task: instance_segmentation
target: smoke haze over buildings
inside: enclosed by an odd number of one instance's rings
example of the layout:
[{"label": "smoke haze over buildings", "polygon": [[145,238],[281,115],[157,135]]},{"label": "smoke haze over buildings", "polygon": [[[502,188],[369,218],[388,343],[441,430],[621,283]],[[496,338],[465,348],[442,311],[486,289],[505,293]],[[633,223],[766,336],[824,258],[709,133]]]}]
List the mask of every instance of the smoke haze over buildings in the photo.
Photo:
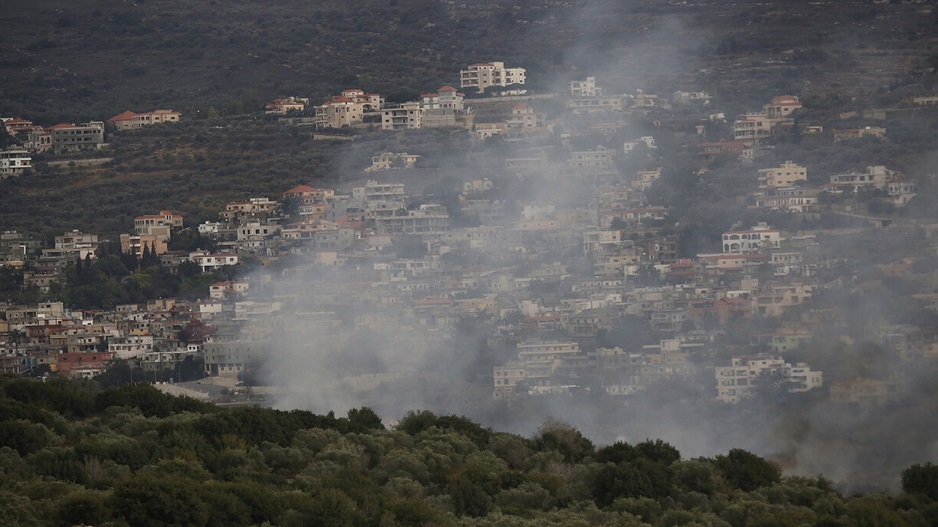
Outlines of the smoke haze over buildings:
[{"label": "smoke haze over buildings", "polygon": [[[430,253],[411,258],[427,262],[427,270],[396,282],[395,272],[376,269],[374,262],[390,262],[396,245],[369,247],[370,255],[385,253],[387,258],[352,260],[338,266],[315,262],[314,255],[302,255],[289,270],[263,270],[267,283],[260,294],[284,303],[270,334],[263,336],[268,356],[257,373],[277,389],[275,406],[341,414],[354,407],[369,406],[390,422],[415,409],[466,416],[493,428],[531,436],[549,417],[568,422],[599,444],[660,438],[676,446],[685,458],[716,455],[736,447],[778,459],[791,474],[828,476],[846,489],[895,488],[899,471],[910,463],[928,461],[938,456],[932,366],[894,372],[910,379],[903,393],[889,405],[851,411],[818,395],[756,399],[735,405],[714,404],[712,392],[671,381],[654,385],[624,402],[590,393],[499,401],[492,399],[492,368],[513,357],[511,342],[493,338],[499,317],[520,309],[516,298],[501,303],[501,312],[456,315],[451,308],[457,299],[477,298],[468,291],[485,289],[461,274],[464,264],[502,276],[529,277],[540,263],[524,256],[525,239],[467,252],[442,242],[418,243]],[[621,25],[628,6],[617,3],[588,3],[572,25],[585,36],[578,45],[566,51],[556,73],[540,83],[553,93],[565,93],[572,77],[598,76],[611,92],[635,95],[641,90],[690,89],[698,73],[689,52],[716,45],[685,29],[690,20],[667,16],[654,25]],[[473,170],[510,187],[515,205],[530,204],[572,212],[590,200],[597,177],[565,167],[559,149],[552,150],[536,178],[502,175],[501,158],[487,159],[488,151],[448,151],[426,145],[436,167],[423,187],[444,188]],[[892,306],[881,304],[875,292],[855,305],[855,298],[842,298],[839,306],[860,324],[890,317]],[[654,134],[660,143],[674,143],[683,131],[649,129],[648,121],[638,114],[622,128],[636,135]],[[548,253],[569,267],[585,261],[579,247],[550,246],[555,241],[539,239]],[[868,358],[832,347],[828,361],[839,361],[841,370],[861,369]],[[604,47],[604,31],[633,32],[626,44]],[[366,157],[376,145],[359,143],[339,147],[355,159]],[[361,166],[350,163],[339,168],[343,181],[362,181]],[[537,155],[531,147],[507,144],[502,157]],[[420,196],[419,183],[405,188],[413,202],[432,203],[440,195]],[[529,101],[536,108],[559,109],[557,101]],[[864,338],[864,327],[851,327],[844,333],[856,339]],[[636,163],[650,165],[670,163],[649,155]],[[735,345],[720,351],[726,357],[746,347]],[[759,318],[746,331],[759,334]],[[550,293],[532,294],[533,301],[543,301]],[[832,335],[831,345],[844,341],[843,335]],[[856,239],[830,240],[852,246]],[[458,167],[458,175],[447,174],[447,167]],[[399,174],[379,176],[390,183]],[[894,378],[890,372],[879,372],[878,378]],[[560,280],[557,287],[569,287],[569,281]],[[490,288],[491,297],[503,294]],[[745,214],[745,204],[734,215]],[[684,173],[665,176],[693,177]]]}]

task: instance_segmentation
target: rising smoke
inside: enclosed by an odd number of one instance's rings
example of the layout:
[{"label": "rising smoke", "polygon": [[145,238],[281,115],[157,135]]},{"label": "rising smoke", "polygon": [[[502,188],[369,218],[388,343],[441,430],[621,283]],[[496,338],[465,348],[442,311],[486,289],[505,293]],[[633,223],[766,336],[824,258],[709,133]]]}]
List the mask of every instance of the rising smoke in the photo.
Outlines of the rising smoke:
[{"label": "rising smoke", "polygon": [[[818,396],[785,400],[756,400],[733,406],[711,403],[714,393],[668,384],[654,387],[624,403],[592,395],[544,397],[505,402],[492,400],[491,367],[510,358],[513,350],[491,339],[498,315],[474,315],[461,320],[451,312],[413,302],[419,299],[446,298],[449,293],[480,286],[461,283],[460,269],[471,259],[477,269],[497,269],[523,277],[532,270],[513,246],[502,253],[488,249],[454,259],[436,255],[434,269],[409,282],[387,282],[388,275],[374,269],[372,258],[352,259],[339,266],[317,263],[310,254],[288,269],[263,271],[267,281],[257,297],[281,302],[284,307],[266,340],[269,349],[260,373],[276,390],[274,406],[343,414],[352,407],[371,406],[389,423],[411,410],[424,409],[441,414],[460,414],[497,429],[531,436],[550,416],[570,423],[599,444],[660,438],[676,446],[685,458],[716,455],[738,447],[779,460],[790,474],[824,475],[848,489],[895,488],[899,471],[911,463],[934,459],[938,453],[935,430],[935,387],[930,368],[920,369],[907,394],[888,407],[848,411]],[[639,89],[667,94],[679,89],[693,89],[698,69],[692,55],[695,50],[714,45],[686,27],[687,21],[674,16],[651,21],[632,16],[627,4],[588,2],[572,25],[583,37],[558,60],[544,84],[555,94],[567,91],[569,80],[595,74],[614,93],[634,93]],[[572,196],[586,200],[593,182],[553,162],[534,179],[516,180],[499,173],[498,165],[490,165],[486,174],[511,186],[516,202],[568,206]],[[426,147],[438,168],[422,174],[430,180],[408,182],[407,192],[419,194],[423,188],[464,179],[472,151],[447,151]],[[336,156],[361,160],[387,145],[371,143],[340,146]],[[362,182],[361,166],[348,164],[339,169],[342,181]],[[864,311],[881,309],[873,298],[863,299]],[[391,260],[392,248],[374,248],[369,254],[386,253]],[[519,301],[500,293],[500,306]],[[626,32],[630,37],[609,39],[609,32]],[[643,123],[629,123],[630,129],[644,132]],[[381,181],[395,181],[393,172]]]}]

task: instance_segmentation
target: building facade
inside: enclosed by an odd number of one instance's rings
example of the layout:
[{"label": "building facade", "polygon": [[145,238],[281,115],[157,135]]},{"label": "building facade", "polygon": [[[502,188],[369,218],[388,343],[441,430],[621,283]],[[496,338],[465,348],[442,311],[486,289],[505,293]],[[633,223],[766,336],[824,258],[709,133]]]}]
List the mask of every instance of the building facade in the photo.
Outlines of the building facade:
[{"label": "building facade", "polygon": [[487,88],[495,86],[505,87],[514,84],[525,84],[526,69],[522,68],[506,68],[503,62],[488,62],[486,63],[479,63],[470,65],[467,69],[460,71],[460,88],[475,88],[481,93]]},{"label": "building facade", "polygon": [[81,125],[67,124],[60,124],[50,127],[52,148],[55,153],[61,153],[100,148],[104,143],[104,123],[99,121],[92,121]]}]

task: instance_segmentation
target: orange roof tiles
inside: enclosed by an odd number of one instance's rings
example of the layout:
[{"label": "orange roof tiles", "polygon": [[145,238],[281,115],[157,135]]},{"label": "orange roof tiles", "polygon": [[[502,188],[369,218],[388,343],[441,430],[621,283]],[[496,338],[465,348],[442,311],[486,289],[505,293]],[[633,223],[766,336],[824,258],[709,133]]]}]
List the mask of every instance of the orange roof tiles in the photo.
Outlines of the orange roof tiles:
[{"label": "orange roof tiles", "polygon": [[109,121],[107,122],[126,121],[132,120],[134,116],[139,115],[129,110],[107,120]]},{"label": "orange roof tiles", "polygon": [[298,194],[314,192],[318,192],[318,190],[312,187],[305,185],[300,185],[284,192],[285,195],[290,194]]}]

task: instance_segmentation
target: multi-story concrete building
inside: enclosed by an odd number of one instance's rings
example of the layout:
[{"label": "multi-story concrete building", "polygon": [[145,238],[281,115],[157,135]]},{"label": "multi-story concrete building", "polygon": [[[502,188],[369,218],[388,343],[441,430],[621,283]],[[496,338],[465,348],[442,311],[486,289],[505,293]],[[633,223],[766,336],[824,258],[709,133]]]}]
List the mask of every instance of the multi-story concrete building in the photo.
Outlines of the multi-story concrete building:
[{"label": "multi-story concrete building", "polygon": [[334,199],[336,193],[331,189],[319,189],[304,185],[300,185],[287,191],[283,195],[284,199],[294,199],[299,200],[300,204],[312,204]]},{"label": "multi-story concrete building", "polygon": [[712,97],[708,92],[703,92],[675,91],[672,95],[671,100],[672,104],[709,103]]},{"label": "multi-story concrete building", "polygon": [[465,95],[459,92],[454,88],[450,86],[443,86],[435,93],[421,95],[421,103],[424,110],[452,110],[457,112],[461,112],[465,110],[464,101]]},{"label": "multi-story concrete building", "polygon": [[652,184],[660,179],[662,172],[662,168],[658,166],[655,170],[638,171],[635,176],[635,177],[632,181],[633,188],[644,191],[648,189]]},{"label": "multi-story concrete building", "polygon": [[4,179],[10,177],[20,175],[31,168],[31,157],[27,149],[9,149],[0,151],[0,179]]},{"label": "multi-story concrete building", "polygon": [[122,252],[136,255],[138,259],[143,257],[146,250],[153,251],[157,256],[166,253],[168,249],[167,242],[167,238],[158,234],[149,234],[139,235],[121,234],[120,239]]},{"label": "multi-story concrete building", "polygon": [[795,187],[779,188],[767,191],[764,195],[756,197],[755,202],[755,208],[763,208],[800,213],[807,212],[817,205],[818,201],[818,196],[824,191],[821,189],[807,189]]},{"label": "multi-story concrete building", "polygon": [[614,165],[614,160],[616,155],[616,151],[602,146],[599,146],[596,150],[578,151],[572,152],[570,158],[566,163],[571,167],[589,169],[602,169],[606,170],[611,169]]},{"label": "multi-story concrete building", "polygon": [[221,217],[230,223],[241,223],[248,220],[254,220],[256,221],[265,219],[272,215],[280,206],[280,202],[264,197],[251,198],[247,201],[227,203],[224,210],[220,213]]},{"label": "multi-story concrete building", "polygon": [[568,361],[581,355],[579,345],[575,342],[526,342],[517,344],[518,360],[510,362],[504,366],[494,368],[493,372],[495,381],[493,397],[497,399],[511,396],[520,382],[524,381],[530,384],[529,389],[551,385],[551,376]]},{"label": "multi-story concrete building", "polygon": [[790,161],[787,161],[779,167],[758,169],[760,188],[765,189],[774,189],[794,186],[798,182],[807,182],[807,169]]},{"label": "multi-story concrete building", "polygon": [[70,260],[90,258],[93,259],[97,257],[98,241],[98,236],[94,234],[85,234],[73,229],[72,233],[66,233],[62,236],[55,237],[53,248],[42,249],[42,258],[66,258]]},{"label": "multi-story concrete building", "polygon": [[104,143],[104,123],[99,121],[93,121],[77,125],[64,123],[52,126],[48,129],[52,135],[52,150],[57,153],[71,152],[90,149],[99,149]]},{"label": "multi-story concrete building", "polygon": [[830,185],[825,185],[825,189],[832,192],[838,192],[848,191],[853,192],[865,188],[886,189],[889,181],[897,179],[898,173],[881,165],[875,166],[868,166],[866,172],[862,173],[858,172],[852,172],[845,174],[838,174],[830,176]]},{"label": "multi-story concrete building", "polygon": [[158,235],[163,236],[165,240],[169,239],[171,231],[182,228],[184,223],[184,219],[182,215],[175,214],[168,210],[162,210],[159,214],[153,215],[146,215],[135,217],[135,233],[138,235]]},{"label": "multi-story concrete building", "polygon": [[414,210],[398,211],[391,215],[386,215],[374,218],[376,231],[380,234],[415,234],[447,230],[449,226],[449,215],[444,206],[433,204],[425,204]]},{"label": "multi-story concrete building", "polygon": [[264,350],[267,344],[265,341],[239,340],[210,341],[204,344],[204,361],[205,373],[210,376],[235,377],[263,357]]},{"label": "multi-story concrete building", "polygon": [[570,93],[571,97],[602,97],[602,89],[596,85],[595,77],[590,76],[582,80],[574,80],[570,82]]},{"label": "multi-story concrete building", "polygon": [[514,84],[524,84],[526,72],[525,68],[505,68],[504,62],[489,62],[469,65],[468,69],[460,71],[460,88],[475,88],[480,92],[484,92],[486,88],[494,86],[508,86]]},{"label": "multi-story concrete building", "polygon": [[814,286],[806,283],[792,283],[768,284],[761,287],[756,294],[757,313],[762,316],[778,317],[784,314],[785,310],[791,307],[803,304],[805,300],[811,297],[814,292]]},{"label": "multi-story concrete building", "polygon": [[241,282],[225,281],[215,283],[210,286],[210,298],[216,300],[221,300],[235,298],[247,292],[249,288],[249,282]]},{"label": "multi-story concrete building", "polygon": [[309,99],[296,97],[276,98],[270,103],[266,104],[264,108],[266,114],[285,114],[292,111],[303,111],[309,103]]},{"label": "multi-story concrete building", "polygon": [[378,201],[390,200],[395,201],[403,201],[405,196],[404,191],[404,184],[400,183],[380,183],[374,180],[369,180],[364,187],[356,187],[352,189],[352,199],[359,202]]},{"label": "multi-story concrete building", "polygon": [[621,112],[625,107],[622,96],[600,96],[584,97],[586,96],[573,98],[567,101],[566,107],[571,110],[582,113],[607,112],[607,111],[616,112]]},{"label": "multi-story concrete building", "polygon": [[420,102],[407,102],[394,107],[384,108],[382,112],[382,119],[381,124],[382,130],[397,130],[418,129],[422,127],[423,123],[424,108]]},{"label": "multi-story concrete building", "polygon": [[203,252],[194,252],[189,254],[189,260],[196,262],[199,265],[202,272],[210,272],[229,265],[236,265],[239,260],[237,254],[231,253],[224,253],[214,254]]},{"label": "multi-story concrete building", "polygon": [[51,132],[40,126],[36,125],[31,121],[20,118],[15,118],[11,119],[4,119],[2,124],[10,135],[16,138],[16,142],[23,148],[31,152],[42,152],[51,149],[52,136]]},{"label": "multi-story concrete building", "polygon": [[379,94],[373,94],[365,93],[362,89],[354,89],[342,90],[340,97],[345,98],[357,103],[362,103],[364,112],[373,112],[378,111],[382,108],[383,100]]},{"label": "multi-story concrete building", "polygon": [[832,130],[834,142],[844,141],[858,139],[865,137],[871,137],[880,139],[886,136],[886,128],[874,126],[867,126],[863,128],[853,129],[836,129]]},{"label": "multi-story concrete building", "polygon": [[145,353],[153,351],[154,343],[154,339],[152,335],[128,335],[123,337],[108,339],[108,351],[113,354],[116,358],[123,359],[128,359],[138,357]]},{"label": "multi-story concrete building", "polygon": [[779,356],[763,356],[759,357],[734,357],[730,366],[715,367],[715,372],[718,394],[717,399],[724,402],[735,403],[744,398],[753,396],[761,383],[779,383],[779,386],[789,392],[803,392],[822,386],[823,382],[823,373],[811,370],[807,364],[801,363],[794,365],[787,363]]},{"label": "multi-story concrete building", "polygon": [[421,156],[417,154],[384,152],[372,157],[372,165],[366,169],[367,172],[376,171],[398,169],[404,169],[413,168]]},{"label": "multi-story concrete building", "polygon": [[336,96],[332,100],[315,107],[315,112],[314,123],[317,128],[340,128],[357,125],[363,122],[363,118],[365,103],[356,101],[346,97]]},{"label": "multi-story concrete building", "polygon": [[506,134],[506,126],[504,122],[491,122],[487,123],[475,123],[473,130],[476,140],[483,141],[497,135],[501,135]]},{"label": "multi-story concrete building", "polygon": [[763,106],[763,113],[770,119],[778,120],[789,118],[793,112],[803,107],[798,97],[789,95],[775,96],[771,101]]},{"label": "multi-story concrete building", "polygon": [[738,116],[733,124],[734,134],[734,141],[749,146],[759,144],[764,140],[771,137],[774,124],[774,122],[761,113],[746,113]]},{"label": "multi-story concrete building", "polygon": [[767,224],[763,223],[759,223],[748,230],[737,230],[724,232],[722,236],[723,242],[723,254],[735,254],[754,253],[770,249],[776,249],[780,246],[781,236],[780,231],[769,228]]},{"label": "multi-story concrete building", "polygon": [[803,106],[796,96],[783,95],[774,97],[771,102],[764,105],[762,111],[758,113],[749,113],[738,116],[734,123],[734,140],[749,146],[759,145],[766,139],[773,136],[781,125],[789,125],[793,122],[792,113]]},{"label": "multi-story concrete building", "polygon": [[519,103],[513,107],[510,115],[505,121],[505,130],[508,134],[515,135],[536,132],[548,131],[545,114],[537,112],[529,103]]}]

